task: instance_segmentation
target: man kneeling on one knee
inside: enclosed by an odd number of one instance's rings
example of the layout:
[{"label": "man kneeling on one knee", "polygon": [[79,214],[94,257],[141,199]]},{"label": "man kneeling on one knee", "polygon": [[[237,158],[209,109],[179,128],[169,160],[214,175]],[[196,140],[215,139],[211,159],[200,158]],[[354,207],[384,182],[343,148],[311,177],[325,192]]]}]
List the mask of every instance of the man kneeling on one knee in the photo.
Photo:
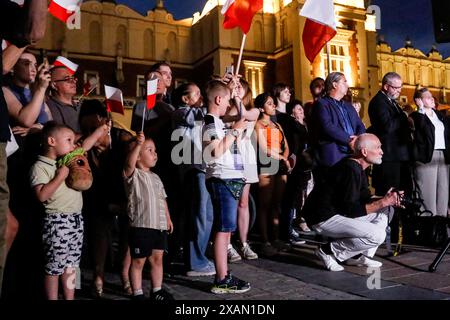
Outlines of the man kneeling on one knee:
[{"label": "man kneeling on one knee", "polygon": [[330,243],[321,246],[315,253],[321,260],[327,269],[331,271],[341,271],[345,269],[338,263],[345,262],[350,265],[358,265],[370,267],[381,267],[382,263],[372,259],[378,247],[385,240],[389,214],[393,207],[400,207],[399,194],[391,188],[384,197],[374,201],[369,191],[367,178],[364,170],[373,164],[381,164],[383,152],[380,141],[374,134],[361,134],[356,140],[354,146],[354,153],[351,157],[342,159],[330,169],[327,181],[321,185],[316,185],[306,201],[303,211],[303,215],[309,225],[319,234],[333,239]]}]

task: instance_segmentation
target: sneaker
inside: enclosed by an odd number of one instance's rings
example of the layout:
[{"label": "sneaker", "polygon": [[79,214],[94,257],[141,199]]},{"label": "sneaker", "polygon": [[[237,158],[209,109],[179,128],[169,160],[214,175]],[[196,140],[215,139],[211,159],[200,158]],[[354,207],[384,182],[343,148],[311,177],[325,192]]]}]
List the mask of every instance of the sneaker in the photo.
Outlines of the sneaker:
[{"label": "sneaker", "polygon": [[151,294],[150,299],[156,301],[170,301],[175,300],[173,296],[168,292],[163,289],[160,290],[155,292],[152,292]]},{"label": "sneaker", "polygon": [[295,246],[304,244],[307,242],[303,240],[297,235],[297,236],[293,234],[291,234],[289,241],[291,245]]},{"label": "sneaker", "polygon": [[332,255],[329,255],[323,252],[324,251],[320,248],[315,251],[315,255],[321,260],[327,270],[332,271],[343,271],[344,269],[335,259]]},{"label": "sneaker", "polygon": [[281,240],[278,239],[272,242],[273,247],[274,247],[279,251],[286,251],[291,249],[291,245]]},{"label": "sneaker", "polygon": [[216,294],[233,293],[242,293],[246,292],[250,290],[250,284],[231,275],[231,273],[228,273],[226,277],[223,280],[219,281],[215,280],[213,287],[211,288],[211,292]]},{"label": "sneaker", "polygon": [[131,299],[135,301],[145,301],[146,299],[145,295],[143,294],[138,294],[140,295],[135,295],[131,296]]},{"label": "sneaker", "polygon": [[277,254],[278,252],[278,250],[269,242],[265,242],[261,247],[261,254],[266,257],[271,257]]},{"label": "sneaker", "polygon": [[363,255],[356,259],[348,259],[346,262],[347,265],[356,266],[362,266],[378,268],[382,266],[383,265],[382,262],[377,261],[369,258]]},{"label": "sneaker", "polygon": [[243,258],[249,260],[253,260],[258,258],[258,255],[252,250],[247,242],[245,242],[240,249],[240,253]]},{"label": "sneaker", "polygon": [[195,270],[191,270],[187,272],[187,276],[191,277],[202,276],[209,276],[217,274],[215,268],[213,264],[211,265],[208,261],[208,264],[204,267],[200,269]]},{"label": "sneaker", "polygon": [[230,262],[231,263],[236,262],[242,259],[241,257],[234,247],[230,244],[229,243],[227,252],[228,262]]}]

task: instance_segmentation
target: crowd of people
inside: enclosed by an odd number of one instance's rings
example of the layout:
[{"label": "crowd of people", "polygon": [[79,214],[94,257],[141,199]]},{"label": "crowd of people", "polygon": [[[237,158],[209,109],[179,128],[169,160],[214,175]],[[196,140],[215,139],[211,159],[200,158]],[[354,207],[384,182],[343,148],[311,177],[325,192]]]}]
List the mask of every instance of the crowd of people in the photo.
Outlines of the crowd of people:
[{"label": "crowd of people", "polygon": [[[93,271],[92,293],[99,299],[104,295],[105,271],[112,263],[120,274],[123,293],[137,300],[145,299],[142,282],[148,261],[152,288],[150,296],[154,301],[174,299],[163,287],[164,274],[173,273],[173,262],[181,258],[188,277],[215,276],[210,291],[216,294],[247,292],[252,286],[231,273],[227,264],[243,259],[270,258],[282,251],[303,244],[302,234],[314,232],[331,240],[316,250],[316,254],[327,270],[340,272],[345,264],[379,267],[383,264],[373,259],[378,246],[384,242],[388,223],[396,208],[402,208],[400,196],[417,188],[424,201],[422,209],[436,215],[447,216],[449,192],[449,142],[448,119],[437,110],[431,91],[422,87],[415,95],[416,110],[408,115],[397,102],[403,85],[400,75],[391,71],[383,77],[380,90],[370,101],[368,108],[371,126],[366,129],[359,115],[361,103],[353,102],[345,74],[331,71],[325,79],[315,77],[310,84],[312,100],[303,106],[288,84],[279,83],[254,98],[248,81],[239,75],[213,76],[206,85],[186,82],[173,89],[171,66],[164,62],[156,63],[146,73],[146,80],[157,79],[156,104],[148,112],[145,96],[133,108],[130,130],[115,127],[103,101],[87,98],[77,102],[77,74],[63,66],[51,65],[46,61],[39,65],[35,56],[25,49],[31,42],[17,40],[2,26],[0,35],[12,43],[2,54],[5,65],[2,78],[0,141],[1,248],[5,238],[7,261],[4,270],[3,297],[41,296],[54,301],[61,290],[64,299],[73,300],[81,263]],[[42,1],[30,1],[37,5],[26,12],[34,13],[22,19],[33,21],[42,14]],[[9,128],[19,149],[6,157]],[[3,3],[0,11],[19,18],[23,11]],[[371,182],[376,194],[371,195],[368,171],[372,166]],[[249,242],[250,234],[258,241]]]}]

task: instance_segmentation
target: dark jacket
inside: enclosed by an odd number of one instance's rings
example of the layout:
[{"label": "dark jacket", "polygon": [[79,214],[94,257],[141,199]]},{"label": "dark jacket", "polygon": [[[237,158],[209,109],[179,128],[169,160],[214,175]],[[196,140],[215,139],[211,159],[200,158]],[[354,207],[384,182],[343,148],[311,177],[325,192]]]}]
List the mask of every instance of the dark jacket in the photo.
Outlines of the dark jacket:
[{"label": "dark jacket", "polygon": [[[313,125],[310,129],[312,130],[311,141],[313,145],[315,155],[315,159],[319,165],[328,167],[332,166],[342,159],[351,155],[351,151],[345,152],[341,151],[342,147],[347,147],[350,140],[350,135],[345,131],[345,127],[338,107],[333,104],[333,99],[327,96],[318,100],[313,109],[312,115]],[[365,127],[355,110],[349,103],[344,103],[344,107],[349,117],[350,122],[354,131],[354,135],[359,135],[365,132]]]},{"label": "dark jacket", "polygon": [[[434,149],[435,141],[435,128],[430,119],[424,114],[418,112],[414,112],[409,116],[413,119],[415,131],[413,135],[414,139],[412,149],[412,160],[419,161],[423,163],[428,163],[431,161]],[[438,118],[443,122],[444,126],[445,150],[444,149],[445,162],[450,164],[450,150],[449,127],[448,120],[439,112],[434,111]]]},{"label": "dark jacket", "polygon": [[383,161],[390,161],[394,162],[399,161],[406,161],[410,160],[411,133],[407,117],[403,111],[399,110],[392,104],[387,96],[381,91],[379,91],[370,102],[368,110],[371,126],[369,131],[377,136],[380,140],[382,144],[383,156]]}]

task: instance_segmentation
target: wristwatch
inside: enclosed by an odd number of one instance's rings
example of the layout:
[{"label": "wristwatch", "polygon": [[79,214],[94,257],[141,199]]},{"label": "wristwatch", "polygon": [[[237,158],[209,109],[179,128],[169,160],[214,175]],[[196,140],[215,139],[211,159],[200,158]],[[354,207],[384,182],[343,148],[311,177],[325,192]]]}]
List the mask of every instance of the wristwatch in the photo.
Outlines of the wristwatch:
[{"label": "wristwatch", "polygon": [[229,132],[231,132],[231,135],[237,138],[240,134],[239,130],[235,129],[233,129]]}]

